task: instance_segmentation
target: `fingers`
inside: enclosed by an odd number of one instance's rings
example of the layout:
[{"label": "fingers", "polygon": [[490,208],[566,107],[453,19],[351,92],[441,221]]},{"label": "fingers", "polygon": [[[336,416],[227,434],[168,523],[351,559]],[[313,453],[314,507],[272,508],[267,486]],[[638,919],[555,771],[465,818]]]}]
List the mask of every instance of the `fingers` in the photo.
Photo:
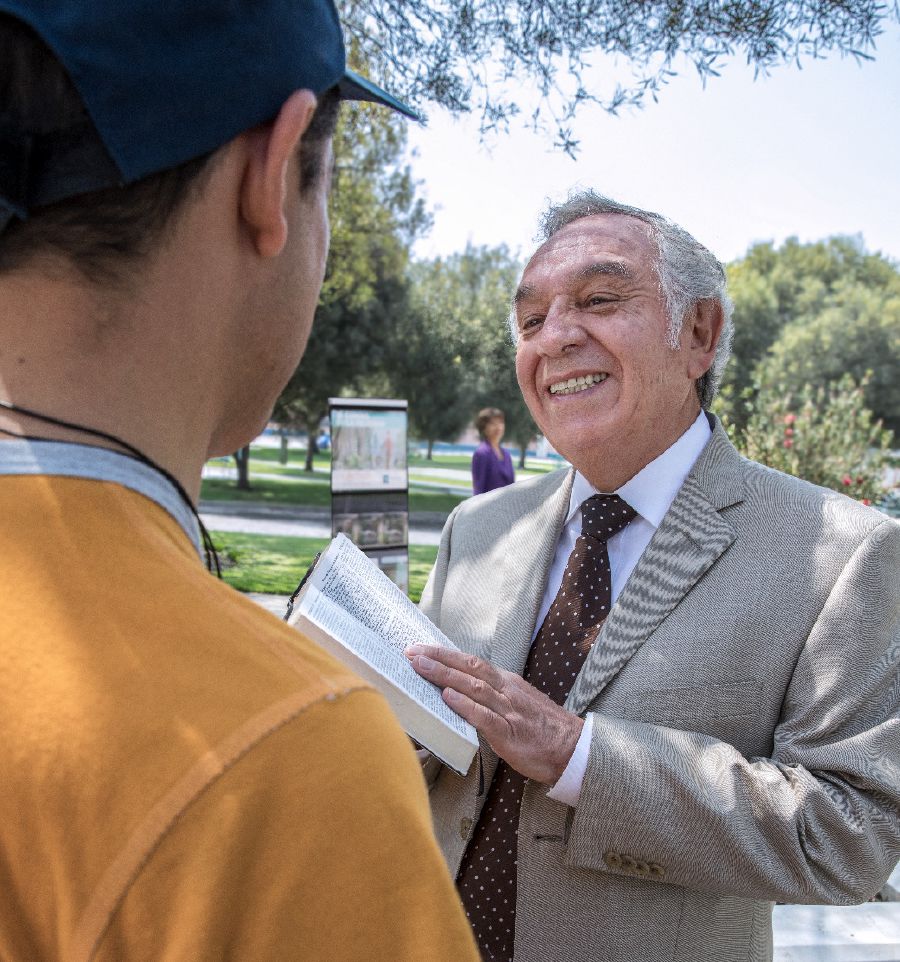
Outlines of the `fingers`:
[{"label": "fingers", "polygon": [[477,729],[492,744],[507,730],[505,719],[483,704],[474,700],[465,694],[453,688],[445,688],[443,692],[444,701],[458,714]]},{"label": "fingers", "polygon": [[[462,656],[467,668],[480,673],[476,675],[468,670],[449,666],[424,654],[411,654],[410,661],[413,667],[420,675],[441,688],[457,692],[494,713],[503,714],[506,707],[504,697],[484,676],[499,679],[499,673],[489,664],[471,656]],[[462,659],[453,659],[458,665]],[[484,666],[488,666],[491,671],[486,671]],[[408,655],[412,653],[414,649],[409,649]]]},{"label": "fingers", "polygon": [[[415,665],[417,661],[424,667],[428,667],[428,660],[437,662],[447,667],[482,680],[497,690],[501,690],[503,686],[502,673],[487,660],[453,649],[434,646],[416,644],[407,648],[405,654]],[[423,657],[426,661],[422,662]]]}]

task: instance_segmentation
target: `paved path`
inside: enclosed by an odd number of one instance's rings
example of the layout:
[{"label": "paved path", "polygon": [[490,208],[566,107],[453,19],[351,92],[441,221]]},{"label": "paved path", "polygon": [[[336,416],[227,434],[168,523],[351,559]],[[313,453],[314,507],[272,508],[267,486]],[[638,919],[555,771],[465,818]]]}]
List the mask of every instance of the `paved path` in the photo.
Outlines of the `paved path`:
[{"label": "paved path", "polygon": [[884,902],[845,907],[788,905],[775,907],[773,919],[774,941],[774,962],[900,962],[900,903]]},{"label": "paved path", "polygon": [[[331,535],[330,511],[326,508],[319,508],[266,505],[250,502],[220,501],[203,501],[200,505],[200,516],[203,523],[210,531],[234,532],[267,535],[282,535],[328,539]],[[413,515],[409,535],[411,545],[438,546],[440,538],[444,515],[429,513],[420,515]]]}]

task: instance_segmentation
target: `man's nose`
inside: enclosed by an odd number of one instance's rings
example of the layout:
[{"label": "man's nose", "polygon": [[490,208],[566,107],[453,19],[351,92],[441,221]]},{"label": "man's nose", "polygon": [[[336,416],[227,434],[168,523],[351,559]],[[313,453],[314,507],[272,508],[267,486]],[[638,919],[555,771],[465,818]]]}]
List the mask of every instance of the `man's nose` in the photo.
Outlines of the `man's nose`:
[{"label": "man's nose", "polygon": [[541,353],[550,356],[559,356],[569,349],[582,345],[586,339],[586,333],[572,304],[565,298],[559,297],[552,302],[541,327],[538,347]]}]

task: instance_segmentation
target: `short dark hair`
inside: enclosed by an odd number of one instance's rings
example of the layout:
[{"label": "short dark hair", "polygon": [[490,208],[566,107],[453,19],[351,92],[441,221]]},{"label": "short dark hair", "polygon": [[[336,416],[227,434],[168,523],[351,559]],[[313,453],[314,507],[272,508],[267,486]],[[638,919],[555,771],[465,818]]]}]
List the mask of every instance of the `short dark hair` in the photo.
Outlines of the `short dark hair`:
[{"label": "short dark hair", "polygon": [[504,413],[501,409],[493,407],[489,407],[481,410],[477,415],[475,421],[475,426],[480,436],[484,439],[484,431],[486,427],[492,420],[501,419],[505,421],[505,417]]},{"label": "short dark hair", "polygon": [[[62,255],[90,282],[112,284],[127,279],[135,262],[153,250],[189,196],[204,183],[205,176],[212,168],[216,151],[126,185],[109,187],[80,194],[34,210],[25,221],[14,218],[0,234],[0,274],[16,270],[41,253],[50,252]],[[115,172],[115,165],[106,151],[78,93],[63,66],[33,30],[17,19],[0,13],[0,122],[33,136],[55,135],[65,131],[67,149],[91,156],[95,165]],[[320,95],[318,108],[300,143],[301,191],[314,186],[322,175],[325,143],[334,131],[340,101],[336,87]]]}]

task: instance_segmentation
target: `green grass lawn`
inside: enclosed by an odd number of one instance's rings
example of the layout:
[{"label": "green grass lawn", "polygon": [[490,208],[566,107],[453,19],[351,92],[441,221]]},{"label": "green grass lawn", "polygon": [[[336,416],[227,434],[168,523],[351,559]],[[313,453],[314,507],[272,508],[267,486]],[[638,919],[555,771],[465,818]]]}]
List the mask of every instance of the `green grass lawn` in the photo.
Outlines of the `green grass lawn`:
[{"label": "green grass lawn", "polygon": [[[280,464],[281,453],[280,448],[254,445],[251,449],[251,460],[257,460],[267,462],[274,465]],[[305,464],[306,452],[304,448],[288,447],[288,466],[298,466],[302,468]],[[320,451],[313,458],[315,467],[329,468],[331,461],[331,451]],[[232,458],[231,463],[235,464]]]},{"label": "green grass lawn", "polygon": [[[423,457],[415,456],[409,458],[409,466],[411,470],[421,467],[438,468],[449,468],[469,471],[471,467],[471,454],[435,454],[432,460],[428,460]],[[562,462],[558,465],[547,465],[543,463],[539,463],[533,459],[526,458],[526,464],[525,473],[532,474],[539,474],[554,470],[559,466],[563,466]],[[514,464],[518,476],[523,473],[518,466],[518,458],[514,457]]]},{"label": "green grass lawn", "polygon": [[[288,465],[280,465],[280,449],[272,447],[251,446],[251,461],[257,461],[286,470],[302,469],[305,463],[305,449],[290,447],[288,453]],[[470,453],[458,454],[444,454],[436,453],[431,461],[418,455],[409,457],[410,470],[420,467],[437,468],[447,468],[469,471],[471,466],[471,457]],[[543,473],[555,469],[556,465],[546,465],[528,457],[525,470],[529,473]],[[314,457],[314,468],[329,469],[331,461],[331,451],[318,452]],[[270,467],[260,464],[258,470],[271,471]],[[234,466],[233,459],[228,458],[229,465]],[[519,471],[517,458],[515,458],[516,470]]]},{"label": "green grass lawn", "polygon": [[[251,491],[240,491],[233,480],[218,478],[204,478],[201,489],[201,500],[227,500],[274,504],[288,504],[325,507],[331,507],[330,483],[327,477],[320,476],[289,478],[284,480],[266,479],[254,479],[251,472]],[[428,512],[448,514],[464,499],[463,495],[448,494],[438,490],[426,490],[412,489],[409,494],[410,512]]]},{"label": "green grass lawn", "polygon": [[331,503],[330,485],[328,479],[321,476],[311,476],[281,480],[267,479],[255,479],[251,471],[250,480],[251,490],[244,491],[237,488],[234,480],[219,478],[207,478],[203,480],[201,488],[201,500],[226,500],[283,504],[291,504],[329,507]]},{"label": "green grass lawn", "polygon": [[[289,594],[293,592],[317,552],[327,545],[328,539],[303,538],[299,537],[262,535],[211,531],[212,537],[220,556],[224,580],[239,591],[281,594]],[[437,553],[435,546],[413,546],[409,548],[410,564],[410,598],[418,602]]]}]

